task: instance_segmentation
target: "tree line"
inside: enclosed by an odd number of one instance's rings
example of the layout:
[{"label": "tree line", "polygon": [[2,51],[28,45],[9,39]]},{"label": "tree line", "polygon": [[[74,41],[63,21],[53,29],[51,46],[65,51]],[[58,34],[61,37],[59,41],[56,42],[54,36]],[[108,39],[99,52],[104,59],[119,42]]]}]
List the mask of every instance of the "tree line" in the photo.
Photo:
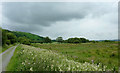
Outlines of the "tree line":
[{"label": "tree line", "polygon": [[62,37],[58,37],[57,39],[56,37],[56,42],[63,43],[85,43],[89,42],[89,40],[85,38],[76,38],[78,37],[72,38],[68,38],[67,40],[63,40],[63,38]]},{"label": "tree line", "polygon": [[[24,44],[29,45],[32,43],[38,42],[38,40],[37,38],[37,42],[36,40],[32,40],[28,38],[25,36],[19,37],[15,35],[15,34],[10,31],[6,30],[2,30],[2,46],[7,45],[13,44],[16,43]],[[41,43],[51,43],[51,38],[50,40],[47,36],[46,38],[45,36],[44,41],[42,40],[39,41]],[[33,34],[33,36],[34,36],[34,35]]]},{"label": "tree line", "polygon": [[63,43],[85,43],[90,41],[84,38],[80,38],[74,37],[76,38],[70,38],[66,40],[62,40],[64,39],[61,37],[57,37],[56,40],[52,40],[48,37],[44,37],[44,40],[40,40],[39,42],[35,42],[35,41],[30,39],[25,36],[21,37],[16,36],[15,34],[10,31],[4,30],[2,30],[2,37],[3,35],[2,40],[2,44],[3,46],[7,44],[8,45],[16,43],[19,43],[29,45],[32,43],[50,43],[54,42]]},{"label": "tree line", "polygon": [[[48,37],[40,37],[40,38],[37,36],[29,33],[25,33],[28,35],[26,35],[25,34],[23,31],[23,34],[20,32],[20,33],[18,31],[16,36],[14,31],[14,33],[11,31],[6,30],[2,30],[2,44],[3,46],[7,44],[8,45],[16,43],[24,44],[29,45],[32,43],[50,43],[54,42],[63,43],[75,43],[73,44],[84,43],[91,42],[95,43],[98,41],[89,41],[88,39],[84,38],[76,38],[78,37],[73,38],[69,38],[65,40],[64,41],[62,37],[58,37],[54,40],[52,40]],[[106,40],[103,42],[110,42],[110,40]],[[20,34],[23,35],[24,35],[26,36],[19,36],[21,35]],[[19,34],[18,36],[18,32]],[[36,40],[35,38],[36,36]]]}]

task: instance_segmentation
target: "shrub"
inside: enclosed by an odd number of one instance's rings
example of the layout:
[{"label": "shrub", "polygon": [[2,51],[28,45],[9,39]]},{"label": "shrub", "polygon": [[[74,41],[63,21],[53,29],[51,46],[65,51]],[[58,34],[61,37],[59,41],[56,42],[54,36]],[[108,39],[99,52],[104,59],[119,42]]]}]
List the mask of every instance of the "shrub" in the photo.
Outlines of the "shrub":
[{"label": "shrub", "polygon": [[50,38],[48,37],[43,38],[45,39],[44,42],[45,43],[51,43],[52,42]]},{"label": "shrub", "polygon": [[10,40],[7,40],[6,43],[8,45],[12,44],[11,43]]},{"label": "shrub", "polygon": [[11,44],[13,44],[17,42],[17,37],[12,33],[7,33],[7,37],[9,41],[10,39]]}]

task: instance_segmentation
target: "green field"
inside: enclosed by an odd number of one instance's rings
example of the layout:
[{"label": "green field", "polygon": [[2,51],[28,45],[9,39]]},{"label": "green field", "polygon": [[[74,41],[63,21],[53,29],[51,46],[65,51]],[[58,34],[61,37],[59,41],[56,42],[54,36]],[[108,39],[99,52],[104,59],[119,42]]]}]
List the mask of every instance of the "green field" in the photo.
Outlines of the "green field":
[{"label": "green field", "polygon": [[46,49],[51,50],[58,53],[63,54],[69,59],[82,63],[87,62],[92,63],[92,59],[93,60],[95,64],[99,64],[100,63],[107,66],[108,69],[112,69],[111,68],[116,70],[117,69],[118,71],[118,43],[116,42],[101,42],[97,43],[89,43],[73,44],[38,44],[40,43],[36,44],[32,44],[33,46]]},{"label": "green field", "polygon": [[[37,43],[32,44],[32,46],[22,45],[20,45],[17,47],[13,56],[11,59],[7,68],[8,71],[106,71],[117,70],[118,68],[118,46],[117,42],[109,43],[110,42],[105,43],[101,42],[99,43],[90,43],[72,44],[61,44],[57,43],[53,44],[41,44]],[[93,60],[94,62],[91,61]],[[36,47],[33,47],[34,46]]]}]

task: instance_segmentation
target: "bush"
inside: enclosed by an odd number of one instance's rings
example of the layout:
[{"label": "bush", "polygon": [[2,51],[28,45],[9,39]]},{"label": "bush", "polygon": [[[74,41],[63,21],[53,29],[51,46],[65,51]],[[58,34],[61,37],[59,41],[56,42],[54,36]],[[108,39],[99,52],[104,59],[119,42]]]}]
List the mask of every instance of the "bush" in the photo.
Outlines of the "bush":
[{"label": "bush", "polygon": [[13,44],[17,42],[17,37],[12,33],[7,33],[7,37],[9,41],[10,39],[11,44]]},{"label": "bush", "polygon": [[52,42],[50,38],[49,37],[45,37],[45,38],[44,42],[47,43],[51,43]]},{"label": "bush", "polygon": [[30,41],[27,39],[25,39],[23,43],[23,44],[30,45]]},{"label": "bush", "polygon": [[30,40],[25,37],[19,37],[18,39],[18,43],[19,42],[22,44],[30,45]]},{"label": "bush", "polygon": [[11,43],[10,39],[9,41],[8,39],[6,42],[7,45],[10,45]]}]

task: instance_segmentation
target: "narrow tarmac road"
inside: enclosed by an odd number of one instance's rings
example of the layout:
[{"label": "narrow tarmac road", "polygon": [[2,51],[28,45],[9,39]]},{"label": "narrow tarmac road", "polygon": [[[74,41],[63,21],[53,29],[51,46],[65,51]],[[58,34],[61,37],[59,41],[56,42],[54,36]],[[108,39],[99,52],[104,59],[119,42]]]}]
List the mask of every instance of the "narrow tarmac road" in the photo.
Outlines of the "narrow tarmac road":
[{"label": "narrow tarmac road", "polygon": [[10,60],[13,55],[15,50],[18,45],[17,45],[15,46],[14,46],[8,49],[4,52],[0,54],[0,72],[5,71],[6,71],[6,68]]}]

